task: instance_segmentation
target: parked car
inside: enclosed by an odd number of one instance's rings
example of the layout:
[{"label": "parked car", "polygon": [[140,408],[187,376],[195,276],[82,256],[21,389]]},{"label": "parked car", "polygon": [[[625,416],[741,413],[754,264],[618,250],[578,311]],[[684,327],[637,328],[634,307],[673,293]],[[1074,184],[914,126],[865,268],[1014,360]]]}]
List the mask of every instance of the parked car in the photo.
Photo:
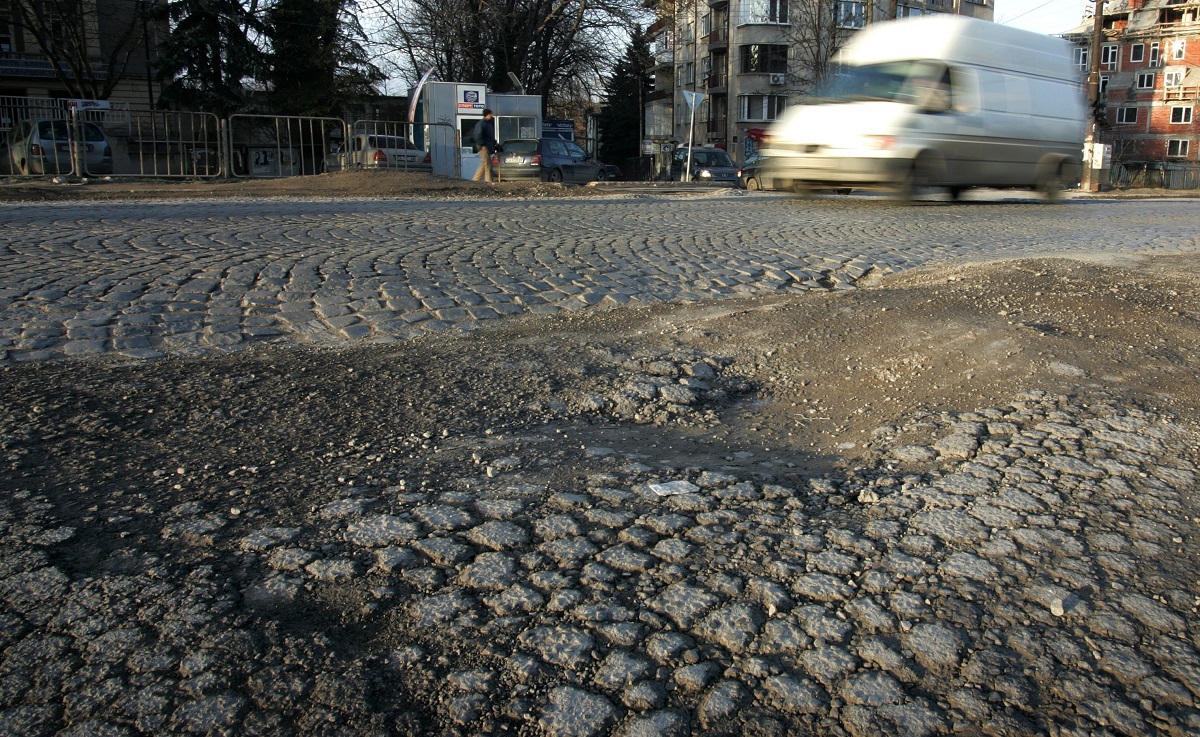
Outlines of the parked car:
[{"label": "parked car", "polygon": [[493,156],[493,165],[499,165],[500,180],[535,180],[555,182],[582,183],[611,179],[612,167],[596,160],[581,147],[573,142],[554,138],[510,139],[501,143],[501,152]]},{"label": "parked car", "polygon": [[755,156],[747,160],[737,172],[740,185],[746,190],[757,190],[774,189],[774,182],[770,180],[763,180],[762,173],[765,163],[765,159]]},{"label": "parked car", "polygon": [[[22,120],[8,132],[8,152],[9,168],[12,173],[40,175],[73,173],[70,123],[66,119]],[[83,122],[81,126],[85,171],[78,174],[97,175],[111,174],[113,170],[112,150],[106,135],[100,126],[91,122]]]},{"label": "parked car", "polygon": [[432,167],[431,154],[402,136],[361,133],[350,136],[347,142],[334,146],[330,153],[324,157],[323,171],[328,173],[350,169],[374,169],[431,171]]},{"label": "parked car", "polygon": [[[737,168],[726,151],[716,148],[681,146],[675,150],[672,160],[670,175],[671,181],[690,181],[725,184],[739,187]],[[691,153],[690,170],[690,180],[688,159],[689,149]]]}]

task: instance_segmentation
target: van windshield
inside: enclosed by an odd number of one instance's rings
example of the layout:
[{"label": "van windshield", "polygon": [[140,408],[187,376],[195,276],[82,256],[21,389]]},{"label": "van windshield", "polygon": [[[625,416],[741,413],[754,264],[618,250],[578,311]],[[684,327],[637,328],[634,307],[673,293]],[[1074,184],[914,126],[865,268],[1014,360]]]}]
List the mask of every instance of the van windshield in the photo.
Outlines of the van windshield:
[{"label": "van windshield", "polygon": [[928,105],[932,96],[949,93],[949,73],[945,65],[937,62],[909,60],[864,65],[839,67],[829,81],[816,95],[821,102],[888,101],[910,104]]}]

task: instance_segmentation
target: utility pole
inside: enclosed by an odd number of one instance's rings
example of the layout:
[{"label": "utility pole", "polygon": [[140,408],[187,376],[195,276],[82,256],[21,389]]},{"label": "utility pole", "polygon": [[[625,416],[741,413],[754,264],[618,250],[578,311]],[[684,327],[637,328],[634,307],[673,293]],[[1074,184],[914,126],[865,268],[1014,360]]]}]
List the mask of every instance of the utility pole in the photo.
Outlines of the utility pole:
[{"label": "utility pole", "polygon": [[1091,105],[1090,118],[1085,137],[1084,146],[1087,159],[1080,186],[1083,191],[1095,192],[1100,190],[1100,175],[1103,156],[1096,151],[1096,142],[1098,125],[1097,116],[1100,104],[1100,73],[1103,30],[1103,16],[1104,0],[1094,0],[1095,5],[1093,27],[1089,47],[1089,71],[1087,79],[1087,97]]}]

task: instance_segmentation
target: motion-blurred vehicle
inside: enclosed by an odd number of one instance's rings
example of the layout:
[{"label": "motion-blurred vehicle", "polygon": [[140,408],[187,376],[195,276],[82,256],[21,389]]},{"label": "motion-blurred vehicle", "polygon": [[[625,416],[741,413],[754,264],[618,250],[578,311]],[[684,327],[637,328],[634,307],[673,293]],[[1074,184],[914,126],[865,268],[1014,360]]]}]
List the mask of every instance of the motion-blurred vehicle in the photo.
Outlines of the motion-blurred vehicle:
[{"label": "motion-blurred vehicle", "polygon": [[15,174],[37,175],[70,174],[74,168],[72,149],[73,138],[81,135],[82,140],[75,142],[82,148],[84,171],[75,173],[82,175],[104,175],[113,173],[112,150],[106,135],[100,126],[91,122],[78,123],[73,137],[71,124],[67,119],[21,120],[8,133],[8,150],[9,170]]},{"label": "motion-blurred vehicle", "polygon": [[[673,181],[688,181],[724,184],[734,186],[740,186],[736,166],[725,150],[717,148],[681,146],[674,151],[669,178]],[[690,180],[689,177],[689,151],[690,153]]]},{"label": "motion-blurred vehicle", "polygon": [[402,136],[393,135],[360,133],[351,136],[346,143],[336,145],[330,153],[324,157],[323,171],[327,173],[351,169],[418,171],[432,171],[431,154]]},{"label": "motion-blurred vehicle", "polygon": [[1068,41],[957,15],[939,14],[874,24],[856,33],[841,53],[842,64],[812,104],[793,105],[772,125],[762,154],[770,159],[769,176],[802,194],[814,188],[862,187],[888,189],[904,201],[925,187],[945,187],[954,198],[970,187],[1035,188],[1052,200],[1079,178],[1086,106]]},{"label": "motion-blurred vehicle", "polygon": [[512,139],[500,143],[501,152],[493,155],[493,164],[499,166],[500,180],[536,180],[552,182],[584,183],[609,179],[612,173],[610,166],[596,160],[581,147],[573,142],[554,138]]}]

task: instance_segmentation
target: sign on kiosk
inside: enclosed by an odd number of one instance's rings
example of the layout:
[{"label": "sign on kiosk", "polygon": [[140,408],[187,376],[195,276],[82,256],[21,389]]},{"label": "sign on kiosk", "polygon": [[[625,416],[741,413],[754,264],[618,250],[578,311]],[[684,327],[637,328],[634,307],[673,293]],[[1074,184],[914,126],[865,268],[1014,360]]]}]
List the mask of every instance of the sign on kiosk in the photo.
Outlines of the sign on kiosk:
[{"label": "sign on kiosk", "polygon": [[486,97],[486,86],[482,85],[465,85],[461,84],[457,86],[458,97],[457,106],[459,115],[470,114],[482,114],[482,110],[486,107],[485,101]]}]

